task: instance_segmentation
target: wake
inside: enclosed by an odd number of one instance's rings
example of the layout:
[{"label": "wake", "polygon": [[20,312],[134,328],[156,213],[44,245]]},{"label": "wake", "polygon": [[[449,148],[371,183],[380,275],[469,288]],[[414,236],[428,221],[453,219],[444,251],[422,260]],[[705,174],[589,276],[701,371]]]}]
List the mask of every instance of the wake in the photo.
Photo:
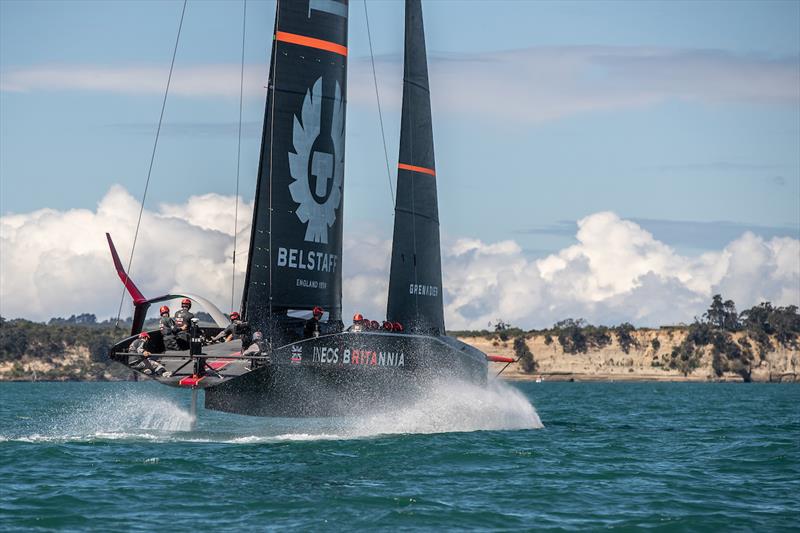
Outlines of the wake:
[{"label": "wake", "polygon": [[143,440],[151,442],[209,442],[239,444],[357,439],[400,434],[425,434],[498,430],[530,430],[544,427],[535,409],[520,390],[502,382],[491,380],[486,387],[460,382],[439,383],[424,392],[412,403],[397,403],[391,411],[348,417],[308,419],[278,419],[247,417],[200,410],[196,429],[192,414],[175,400],[149,394],[145,391],[122,391],[93,398],[64,414],[53,418],[47,428],[22,436],[0,436],[0,441],[9,440],[31,442],[89,442],[99,440]]},{"label": "wake", "polygon": [[52,417],[44,429],[26,436],[4,437],[4,440],[12,440],[30,442],[85,442],[97,440],[164,440],[164,436],[179,432],[185,432],[191,430],[194,420],[190,412],[171,400],[146,394],[142,392],[121,391],[116,394],[108,394],[90,399],[60,415]]},{"label": "wake", "polygon": [[384,434],[421,434],[491,430],[511,430],[536,429],[544,427],[535,409],[520,391],[502,382],[491,380],[486,388],[462,382],[438,383],[411,405],[394,411],[388,415],[371,415],[353,420],[352,436],[368,436]]}]

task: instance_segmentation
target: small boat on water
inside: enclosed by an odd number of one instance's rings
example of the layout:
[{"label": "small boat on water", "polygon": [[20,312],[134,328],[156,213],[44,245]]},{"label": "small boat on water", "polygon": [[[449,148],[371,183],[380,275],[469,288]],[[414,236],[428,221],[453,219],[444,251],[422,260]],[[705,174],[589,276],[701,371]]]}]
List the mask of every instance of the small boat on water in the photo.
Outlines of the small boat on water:
[{"label": "small boat on water", "polygon": [[[406,0],[403,97],[394,227],[386,322],[382,328],[346,328],[342,319],[342,226],[344,186],[348,3],[344,0],[278,0],[260,157],[241,314],[247,328],[246,339],[256,331],[263,334],[265,349],[252,356],[241,355],[248,340],[209,343],[207,339],[229,324],[228,318],[206,299],[194,294],[170,294],[147,300],[125,272],[109,235],[108,240],[119,276],[133,298],[135,310],[131,335],[113,346],[110,358],[144,374],[141,355],[129,349],[143,328],[150,305],[178,298],[187,298],[202,305],[217,325],[192,332],[189,350],[168,350],[159,330],[148,332],[152,355],[167,372],[149,376],[165,385],[205,391],[205,408],[246,415],[298,417],[347,415],[392,408],[444,380],[486,384],[487,355],[445,333],[437,192],[427,62],[420,0]],[[313,335],[308,337],[305,318],[317,306],[327,312]]]}]

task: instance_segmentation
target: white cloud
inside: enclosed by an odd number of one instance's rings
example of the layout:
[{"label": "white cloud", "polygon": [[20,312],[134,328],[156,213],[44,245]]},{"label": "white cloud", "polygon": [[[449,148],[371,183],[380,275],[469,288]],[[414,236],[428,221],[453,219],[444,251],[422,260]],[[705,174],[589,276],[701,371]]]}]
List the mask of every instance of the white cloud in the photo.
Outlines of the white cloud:
[{"label": "white cloud", "polygon": [[[114,66],[72,64],[68,65],[40,65],[29,67],[12,68],[0,74],[0,90],[10,92],[53,91],[62,90],[104,92],[123,94],[164,94],[169,70],[162,66],[142,65]],[[222,64],[212,64],[175,68],[169,89],[173,95],[200,97],[239,97],[240,65]],[[266,93],[267,66],[259,65],[246,65],[244,87],[248,95],[262,95]]]},{"label": "white cloud", "polygon": [[[800,80],[797,69],[797,57],[776,58],[714,50],[643,47],[572,46],[568,47],[535,47],[469,55],[429,55],[433,105],[437,112],[478,115],[485,119],[530,123],[556,119],[588,112],[635,108],[676,100],[710,103],[753,102],[797,105],[800,100]],[[167,70],[162,66],[41,65],[2,71],[0,89],[19,92],[65,90],[97,91],[130,94],[148,93],[161,94],[165,88]],[[237,98],[239,93],[239,65],[216,64],[176,67],[171,91],[174,95]],[[400,109],[403,67],[398,56],[375,58],[382,100],[389,108]],[[348,99],[351,104],[373,106],[375,98],[370,60],[363,58],[351,58],[349,68]],[[267,75],[266,66],[253,64],[245,68],[245,90],[247,94],[263,96]]]},{"label": "white cloud", "polygon": [[748,232],[727,245],[723,250],[694,257],[681,256],[634,223],[606,211],[578,220],[577,243],[545,258],[535,261],[527,260],[514,243],[486,245],[476,241],[458,242],[445,251],[444,264],[448,327],[454,329],[484,327],[489,321],[499,318],[527,327],[544,327],[564,318],[585,318],[594,323],[611,324],[628,321],[641,325],[657,325],[687,321],[703,312],[713,294],[720,292],[744,309],[767,299],[777,305],[800,304],[800,240],[785,237],[766,240]]},{"label": "white cloud", "polygon": [[[524,327],[544,327],[566,317],[583,317],[595,323],[613,324],[628,320],[638,325],[657,325],[690,320],[706,308],[711,296],[718,291],[744,309],[767,299],[777,305],[800,304],[800,240],[784,237],[764,239],[748,231],[720,250],[693,257],[682,256],[631,221],[624,220],[609,212],[600,212],[579,220],[575,244],[540,260],[530,260],[513,240],[487,244],[475,239],[459,239],[443,246],[446,321],[449,329],[481,328],[498,317]],[[42,211],[0,217],[0,314],[6,317],[23,317],[40,320],[90,311],[103,318],[116,315],[121,286],[110,260],[104,233],[110,232],[126,262],[140,204],[122,187],[113,187],[94,210]],[[131,275],[146,295],[153,296],[181,289],[205,296],[225,311],[230,304],[234,198],[211,194],[192,197],[184,204],[167,204],[145,211]],[[386,238],[345,230],[343,266],[345,315],[358,311],[372,318],[381,319],[385,312],[391,244]],[[239,221],[236,306],[240,297],[252,204],[240,204]],[[127,303],[123,315],[131,311]]]},{"label": "white cloud", "polygon": [[[0,298],[2,315],[8,317],[20,316],[40,320],[83,312],[93,312],[102,317],[116,316],[122,287],[112,266],[104,232],[110,232],[126,265],[140,204],[124,189],[115,185],[93,211],[76,209],[62,212],[47,209],[20,215],[0,217]],[[233,223],[231,214],[229,231],[213,227],[220,213],[233,212],[233,198],[207,195],[192,198],[183,206],[164,206],[156,211],[144,210],[131,276],[146,294],[155,296],[179,289],[206,295],[225,309],[229,305]],[[192,213],[198,203],[208,209],[208,219]],[[242,211],[249,212],[253,207],[244,204]],[[245,239],[239,247],[248,248]],[[123,315],[130,312],[125,307]]]}]

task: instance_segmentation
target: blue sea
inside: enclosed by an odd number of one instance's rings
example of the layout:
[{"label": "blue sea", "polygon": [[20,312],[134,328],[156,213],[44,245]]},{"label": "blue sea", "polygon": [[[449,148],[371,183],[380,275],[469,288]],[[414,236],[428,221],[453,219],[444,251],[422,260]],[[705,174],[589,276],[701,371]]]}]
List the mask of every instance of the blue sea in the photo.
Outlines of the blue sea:
[{"label": "blue sea", "polygon": [[352,418],[303,420],[251,418],[200,410],[195,425],[189,410],[190,393],[146,383],[0,383],[0,531],[302,530],[592,530],[605,529],[673,531],[797,531],[800,526],[800,384],[610,383],[497,383],[485,390],[457,384],[429,394],[412,405],[386,405],[387,413],[375,416],[372,405],[354,405]]}]

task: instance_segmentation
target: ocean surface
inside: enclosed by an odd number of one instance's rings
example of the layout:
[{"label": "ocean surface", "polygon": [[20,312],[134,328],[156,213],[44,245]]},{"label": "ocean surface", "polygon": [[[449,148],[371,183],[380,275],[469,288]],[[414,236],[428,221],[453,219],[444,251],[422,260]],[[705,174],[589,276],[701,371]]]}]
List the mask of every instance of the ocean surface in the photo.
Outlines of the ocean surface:
[{"label": "ocean surface", "polygon": [[495,384],[487,390],[455,385],[431,394],[412,406],[389,405],[387,415],[370,415],[372,405],[353,405],[353,418],[299,420],[250,418],[201,410],[193,429],[188,392],[145,383],[0,383],[0,531],[73,530],[77,531],[230,530],[410,530],[651,529],[659,531],[797,531],[800,526],[800,384],[588,383]]}]

